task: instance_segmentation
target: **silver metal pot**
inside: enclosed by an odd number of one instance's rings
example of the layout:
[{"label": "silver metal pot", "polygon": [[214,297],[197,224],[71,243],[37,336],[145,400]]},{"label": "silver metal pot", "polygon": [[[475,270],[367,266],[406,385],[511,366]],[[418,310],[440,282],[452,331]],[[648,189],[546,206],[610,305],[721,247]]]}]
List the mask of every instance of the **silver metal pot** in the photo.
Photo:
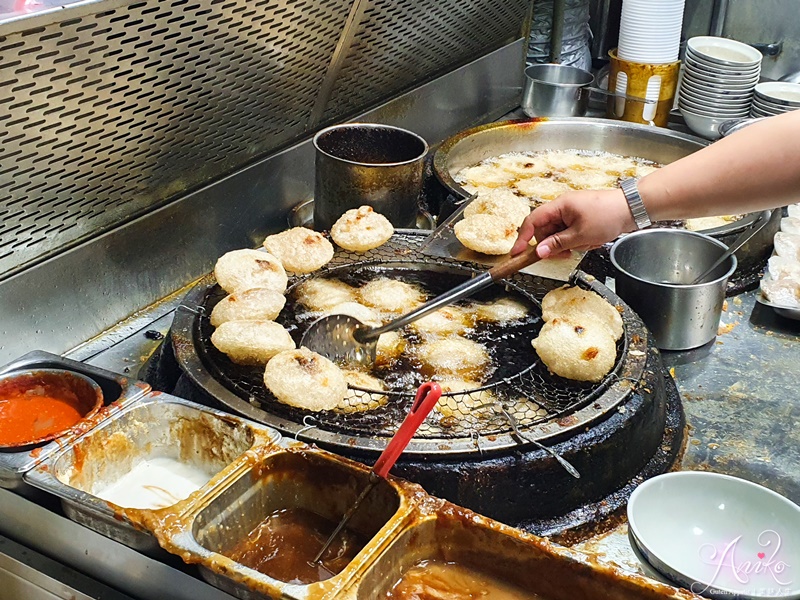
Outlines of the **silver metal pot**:
[{"label": "silver metal pot", "polygon": [[525,69],[526,82],[523,96],[522,109],[529,117],[582,117],[587,113],[590,96],[590,90],[588,86],[593,83],[594,77],[591,73],[580,68],[557,64],[540,64],[530,66]]},{"label": "silver metal pot", "polygon": [[616,269],[616,291],[641,317],[653,333],[657,347],[669,350],[686,350],[704,345],[716,337],[728,279],[736,269],[737,263],[734,255],[715,268],[704,283],[690,284],[728,249],[724,244],[707,235],[678,229],[649,229],[626,235],[616,241],[610,251],[611,262]]},{"label": "silver metal pot", "polygon": [[413,228],[416,222],[419,196],[422,185],[424,159],[428,151],[428,145],[422,137],[410,131],[387,125],[367,123],[353,123],[333,126],[322,130],[315,135],[313,142],[316,149],[315,173],[314,225],[317,230],[327,230],[347,210],[367,205],[385,216],[398,228]]}]

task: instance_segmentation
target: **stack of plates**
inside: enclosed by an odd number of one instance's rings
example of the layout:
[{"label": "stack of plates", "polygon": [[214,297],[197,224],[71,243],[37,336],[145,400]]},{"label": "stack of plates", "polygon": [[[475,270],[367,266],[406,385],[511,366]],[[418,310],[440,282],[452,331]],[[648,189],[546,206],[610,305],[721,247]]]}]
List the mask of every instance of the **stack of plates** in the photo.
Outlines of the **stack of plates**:
[{"label": "stack of plates", "polygon": [[679,89],[679,107],[689,128],[697,134],[710,139],[720,138],[718,126],[725,121],[749,115],[754,89],[759,80],[762,55],[758,50],[746,44],[725,38],[702,36],[689,39],[687,45],[684,70]]},{"label": "stack of plates", "polygon": [[650,64],[668,64],[678,60],[681,30],[685,0],[623,0],[617,57],[625,61]]},{"label": "stack of plates", "polygon": [[800,108],[800,84],[796,83],[782,82],[767,82],[756,85],[751,107],[750,116],[755,117],[761,117],[772,116]]}]

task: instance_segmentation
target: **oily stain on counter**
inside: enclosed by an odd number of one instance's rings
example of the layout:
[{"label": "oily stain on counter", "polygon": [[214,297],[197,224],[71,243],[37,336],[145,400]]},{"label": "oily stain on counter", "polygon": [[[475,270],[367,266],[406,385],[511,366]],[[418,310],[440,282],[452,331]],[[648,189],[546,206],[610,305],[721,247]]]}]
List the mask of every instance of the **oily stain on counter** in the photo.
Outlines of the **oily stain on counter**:
[{"label": "oily stain on counter", "polygon": [[366,544],[368,540],[349,529],[343,529],[322,557],[320,563],[312,564],[313,559],[337,524],[305,509],[293,508],[274,511],[228,554],[231,559],[280,581],[295,584],[308,584],[326,580],[342,571]]}]

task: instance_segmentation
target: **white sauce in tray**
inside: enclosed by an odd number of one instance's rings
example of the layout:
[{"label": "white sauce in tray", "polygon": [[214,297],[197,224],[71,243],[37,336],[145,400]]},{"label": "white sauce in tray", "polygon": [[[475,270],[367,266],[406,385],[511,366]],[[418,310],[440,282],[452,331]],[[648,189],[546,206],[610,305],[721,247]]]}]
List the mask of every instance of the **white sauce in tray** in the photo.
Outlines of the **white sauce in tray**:
[{"label": "white sauce in tray", "polygon": [[127,508],[154,509],[164,508],[184,499],[209,481],[211,475],[198,468],[167,457],[156,457],[137,464],[131,471],[109,486],[98,491],[95,495],[102,499]]}]

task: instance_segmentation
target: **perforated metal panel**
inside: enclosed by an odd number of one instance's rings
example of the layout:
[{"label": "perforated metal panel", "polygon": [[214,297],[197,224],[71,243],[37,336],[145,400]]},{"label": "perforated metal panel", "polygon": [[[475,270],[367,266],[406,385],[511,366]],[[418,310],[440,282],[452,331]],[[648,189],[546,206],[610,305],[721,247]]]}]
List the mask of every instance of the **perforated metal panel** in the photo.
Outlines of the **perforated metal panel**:
[{"label": "perforated metal panel", "polygon": [[[304,137],[327,121],[347,119],[403,90],[518,38],[524,23],[530,0],[420,1],[316,0],[150,0],[144,1],[102,0],[68,7],[21,32],[4,26],[0,42],[0,278],[145,212]],[[270,190],[264,190],[264,201],[270,201]]]},{"label": "perforated metal panel", "polygon": [[144,211],[179,193],[217,177],[297,137],[305,130],[317,92],[326,74],[331,56],[351,6],[346,0],[220,1],[149,0],[0,38],[0,273]]},{"label": "perforated metal panel", "polygon": [[395,94],[422,80],[447,71],[520,36],[531,5],[530,0],[505,0],[474,2],[461,0],[365,0],[366,6],[353,38],[353,42],[344,58],[342,67],[324,116],[325,122],[330,122],[360,106],[364,106]]}]

